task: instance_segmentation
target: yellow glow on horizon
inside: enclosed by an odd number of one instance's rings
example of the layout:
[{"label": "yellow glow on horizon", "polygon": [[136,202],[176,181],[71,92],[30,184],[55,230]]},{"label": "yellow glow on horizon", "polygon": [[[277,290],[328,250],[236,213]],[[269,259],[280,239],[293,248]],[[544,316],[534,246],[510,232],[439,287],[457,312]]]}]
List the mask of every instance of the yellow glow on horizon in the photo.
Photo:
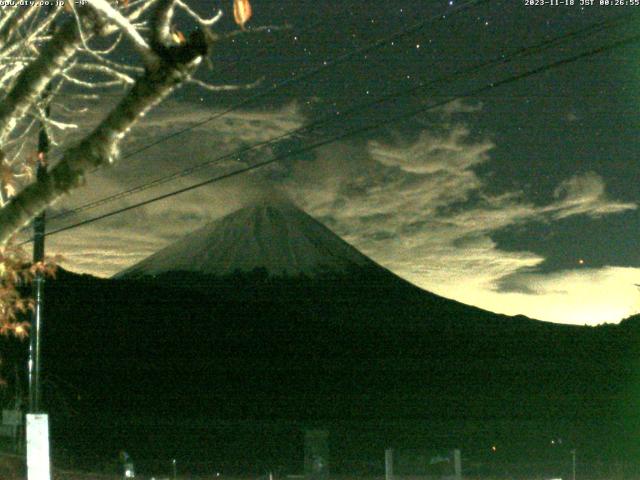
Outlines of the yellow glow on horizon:
[{"label": "yellow glow on horizon", "polygon": [[412,280],[421,287],[448,298],[498,313],[513,315],[521,314],[531,318],[558,323],[585,325],[596,325],[604,323],[617,323],[623,319],[640,311],[640,295],[635,285],[640,277],[640,269],[625,267],[605,267],[600,269],[577,269],[568,271],[545,274],[522,274],[522,281],[534,291],[530,293],[496,291],[493,287],[494,281],[486,277],[455,276],[438,278],[438,283],[433,284],[425,278]]}]

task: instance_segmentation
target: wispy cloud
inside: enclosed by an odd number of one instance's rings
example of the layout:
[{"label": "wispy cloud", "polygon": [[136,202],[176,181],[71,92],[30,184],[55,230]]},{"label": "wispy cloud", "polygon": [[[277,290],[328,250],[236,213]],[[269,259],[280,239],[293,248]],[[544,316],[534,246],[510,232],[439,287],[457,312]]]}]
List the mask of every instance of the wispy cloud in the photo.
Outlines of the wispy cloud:
[{"label": "wispy cloud", "polygon": [[[512,314],[522,313],[537,318],[559,322],[592,323],[617,320],[634,310],[638,291],[631,285],[640,278],[639,269],[608,267],[540,274],[536,269],[546,258],[532,251],[502,251],[491,236],[504,228],[539,222],[551,223],[580,214],[595,218],[636,209],[636,204],[609,199],[603,179],[594,172],[582,173],[560,181],[552,198],[544,205],[532,203],[519,190],[488,194],[487,181],[476,172],[478,166],[489,163],[494,145],[490,138],[477,139],[465,125],[451,122],[480,108],[461,104],[442,114],[441,128],[425,130],[413,143],[398,139],[393,142],[371,141],[367,144],[343,142],[317,149],[313,161],[291,161],[277,173],[250,175],[180,195],[48,240],[51,250],[65,254],[68,268],[103,275],[114,274],[217,216],[223,215],[251,200],[252,194],[270,188],[267,181],[273,181],[302,207],[375,260],[415,284],[439,294],[494,311]],[[87,186],[56,208],[68,208],[133,186],[282,133],[301,125],[302,118],[293,106],[277,111],[235,113],[198,127],[113,168],[90,177]],[[133,136],[125,152],[164,136],[173,131],[199,123],[216,112],[177,104],[169,105],[149,116]],[[136,197],[112,203],[104,211],[247,164],[247,157],[232,159]]]},{"label": "wispy cloud", "polygon": [[582,175],[577,175],[561,183],[553,193],[557,201],[548,208],[555,219],[560,219],[575,215],[585,214],[594,217],[636,209],[637,205],[633,203],[623,203],[610,200],[605,193],[605,185],[603,179],[592,171]]},{"label": "wispy cloud", "polygon": [[[586,215],[594,218],[635,209],[635,204],[615,201],[607,197],[603,179],[594,173],[578,174],[560,183],[553,198],[545,205],[537,205],[527,200],[522,192],[514,191],[491,195],[486,192],[486,181],[475,172],[474,167],[489,161],[493,144],[488,140],[472,140],[470,132],[461,125],[440,133],[423,133],[415,143],[390,145],[371,141],[367,153],[345,144],[320,151],[317,164],[298,164],[286,186],[298,203],[323,220],[352,243],[381,264],[417,285],[445,296],[495,311],[511,314],[520,313],[552,321],[586,323],[618,320],[633,309],[637,293],[628,282],[632,272],[613,268],[548,275],[531,273],[518,276],[518,291],[504,291],[504,280],[524,271],[532,271],[545,260],[541,255],[526,251],[503,251],[491,238],[491,234],[507,227],[524,226],[532,222],[550,222],[578,215]],[[614,297],[605,295],[583,295],[587,285],[598,285],[605,290],[617,283],[628,285]]]}]

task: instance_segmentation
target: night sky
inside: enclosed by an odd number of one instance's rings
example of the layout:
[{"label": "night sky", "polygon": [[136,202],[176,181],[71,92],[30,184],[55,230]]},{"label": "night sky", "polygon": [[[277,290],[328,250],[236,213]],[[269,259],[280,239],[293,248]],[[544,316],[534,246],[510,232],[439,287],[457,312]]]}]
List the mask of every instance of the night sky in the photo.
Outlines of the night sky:
[{"label": "night sky", "polygon": [[[638,108],[640,40],[592,56],[586,53],[636,35],[640,24],[640,6],[556,6],[527,6],[524,0],[478,2],[413,0],[352,2],[270,1],[252,0],[254,15],[249,28],[271,25],[289,29],[247,33],[219,42],[214,48],[211,71],[203,67],[197,78],[216,84],[242,84],[262,80],[258,87],[231,92],[208,92],[194,85],[185,86],[140,123],[123,146],[124,155],[186,127],[194,128],[120,162],[111,169],[89,175],[87,186],[52,209],[52,215],[276,136],[306,124],[318,126],[270,147],[241,154],[166,184],[94,209],[49,222],[54,229],[278,155],[288,155],[284,160],[255,171],[51,237],[48,250],[65,255],[65,268],[106,276],[112,275],[210,220],[273,190],[283,191],[301,207],[380,264],[427,290],[493,311],[564,323],[593,324],[619,321],[639,308],[640,255],[635,242],[640,225],[637,207],[640,165],[635,157],[640,145]],[[89,125],[122,94],[112,89],[82,125]],[[228,0],[220,31],[236,31]],[[361,132],[311,150],[312,145],[364,128]],[[243,106],[212,121],[194,125],[241,102]],[[202,1],[193,3],[203,13],[218,6]],[[585,58],[555,67],[544,67],[583,54]],[[384,94],[390,99],[375,103]]]}]

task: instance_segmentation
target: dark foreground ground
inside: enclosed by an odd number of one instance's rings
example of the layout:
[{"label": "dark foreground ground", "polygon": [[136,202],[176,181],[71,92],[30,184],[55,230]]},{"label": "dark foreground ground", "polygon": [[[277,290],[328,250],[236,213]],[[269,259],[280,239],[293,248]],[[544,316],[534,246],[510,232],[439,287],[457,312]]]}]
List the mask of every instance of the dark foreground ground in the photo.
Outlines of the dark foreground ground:
[{"label": "dark foreground ground", "polygon": [[[368,479],[384,474],[384,449],[440,451],[458,448],[463,451],[463,470],[468,478],[541,480],[553,478],[572,479],[570,450],[577,450],[577,480],[640,479],[640,316],[615,325],[592,328],[550,324],[519,317],[504,317],[453,302],[418,289],[382,272],[356,272],[344,278],[310,279],[274,279],[256,275],[223,279],[174,277],[146,282],[107,280],[61,272],[57,281],[47,282],[47,324],[43,339],[43,397],[50,419],[54,463],[71,472],[88,471],[110,474],[117,471],[114,461],[120,448],[130,452],[141,475],[170,477],[169,460],[177,457],[181,472],[203,477],[220,470],[222,477],[260,478],[268,469],[293,474],[302,472],[305,429],[329,430],[332,475]],[[25,344],[3,346],[3,375],[11,382],[18,367],[26,364]]]},{"label": "dark foreground ground", "polygon": [[[633,480],[640,479],[640,472],[632,460],[610,464],[602,462],[587,462],[576,461],[575,478],[571,458],[552,459],[548,457],[533,463],[529,461],[480,462],[463,456],[463,480],[574,480]],[[174,476],[169,462],[144,463],[136,465],[138,480],[305,480],[305,475],[266,470],[261,473],[235,475],[217,471],[213,469],[192,468],[188,465],[182,465]],[[107,461],[92,468],[72,467],[53,457],[52,480],[122,480],[116,463]],[[24,457],[19,455],[0,453],[0,480],[27,480]],[[385,480],[382,463],[374,465],[360,466],[360,473],[331,473],[324,480]],[[398,467],[394,472],[393,480],[453,480],[454,476],[447,465],[440,465],[440,473],[426,462],[431,473],[412,474],[406,473],[407,467],[399,469],[404,471],[398,474]]]}]

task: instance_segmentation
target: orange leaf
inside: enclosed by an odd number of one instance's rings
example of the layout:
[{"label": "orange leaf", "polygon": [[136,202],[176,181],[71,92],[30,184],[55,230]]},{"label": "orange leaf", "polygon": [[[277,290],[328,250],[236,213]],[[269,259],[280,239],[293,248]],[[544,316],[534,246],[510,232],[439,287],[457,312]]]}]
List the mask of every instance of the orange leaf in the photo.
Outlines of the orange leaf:
[{"label": "orange leaf", "polygon": [[180,31],[176,29],[172,29],[171,31],[171,35],[174,42],[181,45],[185,43],[186,43],[186,39],[183,33]]},{"label": "orange leaf", "polygon": [[19,299],[15,301],[14,308],[18,311],[22,313],[25,313],[27,310],[27,306],[26,302],[21,299]]},{"label": "orange leaf", "polygon": [[251,18],[252,14],[252,9],[249,0],[234,0],[234,18],[236,23],[243,29],[246,22]]},{"label": "orange leaf", "polygon": [[22,339],[26,338],[28,335],[29,323],[27,322],[23,322],[21,323],[15,324],[14,329],[14,334],[17,338]]}]

